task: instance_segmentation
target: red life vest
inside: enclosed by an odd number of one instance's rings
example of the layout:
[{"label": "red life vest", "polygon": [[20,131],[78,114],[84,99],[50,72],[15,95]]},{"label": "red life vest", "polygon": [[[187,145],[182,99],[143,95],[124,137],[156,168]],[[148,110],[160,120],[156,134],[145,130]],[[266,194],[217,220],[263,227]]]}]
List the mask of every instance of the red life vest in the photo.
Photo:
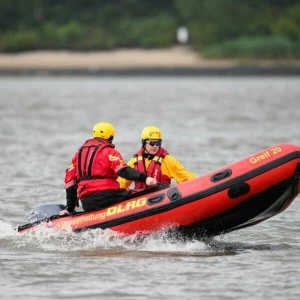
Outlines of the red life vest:
[{"label": "red life vest", "polygon": [[[166,175],[161,173],[161,163],[164,157],[169,154],[163,147],[160,147],[160,148],[156,154],[152,159],[146,171],[146,168],[143,153],[144,155],[144,148],[139,149],[139,151],[133,156],[137,159],[136,160],[134,164],[134,169],[135,169],[147,175],[148,176],[155,178],[158,182],[162,183],[166,183],[170,184],[171,183],[171,179]],[[148,188],[146,184],[142,182],[135,181],[135,188],[138,189],[143,189]]]},{"label": "red life vest", "polygon": [[112,169],[106,169],[102,167],[100,163],[95,163],[94,159],[100,155],[104,148],[109,147],[114,149],[114,145],[105,140],[89,139],[84,144],[78,151],[77,160],[77,178],[78,187],[77,192],[80,199],[88,194],[100,191],[106,189],[118,189],[119,185],[116,180],[118,176]]},{"label": "red life vest", "polygon": [[84,144],[78,151],[77,162],[77,182],[84,180],[104,179],[109,177],[113,178],[117,178],[114,173],[108,174],[107,173],[100,175],[102,170],[96,170],[94,166],[94,159],[97,152],[99,151],[101,152],[103,148],[108,147],[115,148],[112,144],[103,140],[89,139]]}]

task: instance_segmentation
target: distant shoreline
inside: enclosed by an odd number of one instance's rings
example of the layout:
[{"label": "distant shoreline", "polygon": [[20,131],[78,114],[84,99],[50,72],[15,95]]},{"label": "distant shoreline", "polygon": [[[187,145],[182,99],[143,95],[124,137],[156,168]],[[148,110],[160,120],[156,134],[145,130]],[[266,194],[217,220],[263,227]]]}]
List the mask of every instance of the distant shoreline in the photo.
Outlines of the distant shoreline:
[{"label": "distant shoreline", "polygon": [[174,48],[158,50],[124,49],[114,51],[92,52],[86,53],[78,52],[56,51],[44,51],[28,52],[13,54],[0,54],[0,76],[111,76],[217,76],[253,75],[270,76],[286,76],[284,75],[296,76],[300,75],[300,61],[254,61],[222,60],[210,60],[204,59],[197,53],[188,48],[179,46]]},{"label": "distant shoreline", "polygon": [[128,68],[120,69],[116,68],[112,69],[83,69],[85,68],[77,69],[45,69],[41,68],[37,69],[24,69],[20,68],[14,69],[0,69],[0,76],[300,76],[300,67],[279,66],[267,67],[261,67],[253,65],[255,66],[226,67],[222,68],[214,67],[190,68],[186,67],[178,68]]}]

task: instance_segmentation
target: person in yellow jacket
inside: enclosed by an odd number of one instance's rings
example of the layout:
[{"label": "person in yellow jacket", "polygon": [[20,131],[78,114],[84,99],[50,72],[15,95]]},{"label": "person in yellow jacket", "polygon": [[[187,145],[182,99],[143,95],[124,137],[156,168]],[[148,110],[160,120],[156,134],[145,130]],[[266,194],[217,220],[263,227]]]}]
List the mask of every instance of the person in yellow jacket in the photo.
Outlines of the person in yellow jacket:
[{"label": "person in yellow jacket", "polygon": [[[167,150],[162,147],[162,134],[159,128],[154,126],[146,126],[141,133],[142,146],[134,156],[134,157],[129,160],[127,165],[143,173],[156,179],[157,182],[170,185],[173,178],[178,183],[198,177],[196,175],[188,170],[174,157],[169,154]],[[129,188],[133,181],[119,177],[118,179],[121,188]],[[136,190],[141,190],[148,187],[142,182],[134,181],[135,187],[133,188]]]}]

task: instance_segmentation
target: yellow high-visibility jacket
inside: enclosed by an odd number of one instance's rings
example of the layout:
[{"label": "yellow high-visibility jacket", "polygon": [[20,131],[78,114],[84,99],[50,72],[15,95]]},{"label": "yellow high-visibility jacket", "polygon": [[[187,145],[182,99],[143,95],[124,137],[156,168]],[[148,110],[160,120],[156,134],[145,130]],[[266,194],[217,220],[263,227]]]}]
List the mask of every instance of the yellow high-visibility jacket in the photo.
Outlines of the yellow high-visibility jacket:
[{"label": "yellow high-visibility jacket", "polygon": [[[174,157],[170,155],[166,155],[162,160],[161,165],[161,171],[162,173],[170,178],[170,180],[173,179],[178,183],[195,178],[198,176],[183,167],[184,166]],[[128,188],[132,184],[132,180],[127,180],[123,178],[119,177],[118,179],[121,188]],[[127,165],[133,168],[135,168],[135,166],[136,158],[134,157],[128,161]],[[151,161],[149,158],[144,158],[144,162],[147,170]]]}]

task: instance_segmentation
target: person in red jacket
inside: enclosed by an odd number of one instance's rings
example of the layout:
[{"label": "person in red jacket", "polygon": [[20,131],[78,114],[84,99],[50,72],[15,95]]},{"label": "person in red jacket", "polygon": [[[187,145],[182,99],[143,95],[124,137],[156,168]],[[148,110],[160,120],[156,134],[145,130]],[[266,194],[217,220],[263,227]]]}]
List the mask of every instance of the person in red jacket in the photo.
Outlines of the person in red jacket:
[{"label": "person in red jacket", "polygon": [[67,207],[59,213],[60,216],[67,215],[73,212],[78,204],[78,199],[81,201],[83,210],[88,211],[97,210],[122,201],[132,196],[132,192],[128,189],[120,188],[120,184],[117,180],[118,176],[130,180],[139,181],[149,186],[155,186],[157,183],[155,179],[146,175],[145,174],[130,167],[124,162],[120,152],[117,151],[112,143],[115,133],[114,126],[106,122],[96,123],[93,129],[93,139],[88,139],[73,156],[71,164],[66,171],[65,178],[65,183]]}]

